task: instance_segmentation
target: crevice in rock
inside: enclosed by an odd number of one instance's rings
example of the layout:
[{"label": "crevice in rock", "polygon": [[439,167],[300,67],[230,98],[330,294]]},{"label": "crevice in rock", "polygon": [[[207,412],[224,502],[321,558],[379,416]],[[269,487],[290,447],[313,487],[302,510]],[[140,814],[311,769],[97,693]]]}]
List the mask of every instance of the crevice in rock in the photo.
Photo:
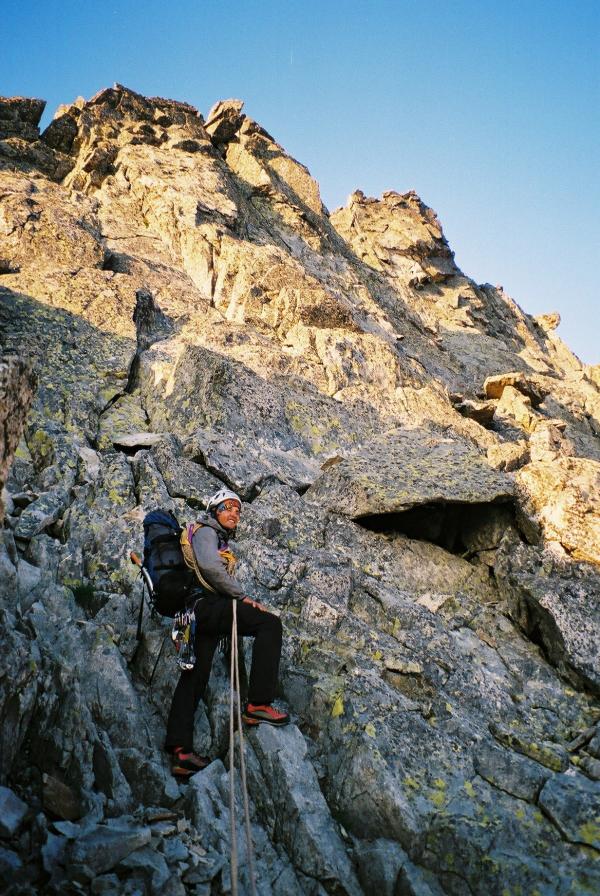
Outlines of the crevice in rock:
[{"label": "crevice in rock", "polygon": [[[565,843],[575,844],[576,841],[571,840],[564,832],[545,806],[538,801],[537,803],[537,807],[541,814],[559,836],[561,840]],[[592,850],[595,847],[591,846]],[[538,799],[539,801],[539,794]]]},{"label": "crevice in rock", "polygon": [[99,452],[100,422],[102,418],[118,400],[122,398],[128,391],[127,387],[129,384],[129,379],[131,375],[131,364],[128,376],[128,381],[124,391],[120,391],[110,398],[108,402],[102,408],[98,414],[96,433],[94,437],[90,437],[89,441],[90,443],[90,447]]},{"label": "crevice in rock", "polygon": [[482,775],[481,776],[482,780],[491,787],[501,793],[503,793],[514,799],[531,806],[532,805],[537,807],[537,800],[543,786],[543,783],[538,786],[536,794],[533,800],[520,796],[505,787],[503,787],[496,781]]},{"label": "crevice in rock", "polygon": [[[573,681],[557,663],[556,658],[552,656],[551,645],[555,642],[561,642],[561,652],[564,652],[564,642],[551,615],[525,593],[518,600],[517,604],[512,606],[507,615],[526,641],[536,645],[545,661],[549,665],[554,667],[560,675],[565,677],[573,683]],[[580,680],[577,685],[581,689],[585,690],[585,683]],[[544,626],[547,626],[547,630],[544,634]]]},{"label": "crevice in rock", "polygon": [[498,547],[502,534],[514,521],[514,512],[510,504],[475,503],[471,504],[461,503],[429,502],[401,512],[366,515],[354,520],[358,525],[370,531],[390,536],[403,535],[416,540],[424,541],[440,546],[449,552],[469,560],[486,550],[494,550]]},{"label": "crevice in rock", "polygon": [[124,392],[129,395],[134,392],[139,382],[140,355],[155,343],[172,335],[173,331],[173,324],[156,303],[153,294],[148,290],[143,288],[136,291],[136,304],[133,314],[133,320],[136,326],[137,347],[128,372],[128,377]]},{"label": "crevice in rock", "polygon": [[122,398],[126,391],[120,391],[111,398],[101,410],[98,416],[100,418],[121,398]]},{"label": "crevice in rock", "polygon": [[[476,896],[476,892],[472,887],[467,877],[461,874],[456,870],[448,868],[444,862],[444,868],[436,868],[436,879],[439,880],[445,878],[457,880],[461,889],[455,889],[454,892],[459,892],[461,891],[469,896]],[[425,869],[433,873],[432,869],[427,865],[420,865]],[[443,891],[447,893],[451,891]]]},{"label": "crevice in rock", "polygon": [[551,665],[553,664],[547,650],[547,645],[544,639],[540,618],[529,611],[529,607],[527,607],[527,622],[523,630],[528,640],[539,648],[545,660]]},{"label": "crevice in rock", "polygon": [[123,253],[118,253],[107,249],[105,251],[101,269],[105,271],[111,271],[115,273],[126,274],[130,274],[130,257]]},{"label": "crevice in rock", "polygon": [[305,485],[293,485],[273,474],[268,474],[255,483],[251,488],[249,497],[245,501],[249,503],[256,499],[269,484],[279,485],[289,487],[300,496],[304,495],[310,486],[309,484]]},{"label": "crevice in rock", "polygon": [[212,463],[202,450],[189,457],[190,461],[205,469],[226,486],[238,494],[246,504],[250,504],[259,497],[264,489],[271,483],[290,487],[301,495],[307,490],[308,486],[295,487],[273,474],[268,474],[258,480],[247,485],[237,482],[225,473],[221,465]]},{"label": "crevice in rock", "polygon": [[201,498],[195,496],[191,496],[180,493],[175,490],[170,488],[167,485],[167,491],[170,498],[174,500],[183,499],[190,508],[200,511],[205,511],[205,501]]},{"label": "crevice in rock", "polygon": [[133,457],[141,451],[148,451],[150,446],[144,445],[140,445],[128,446],[120,444],[113,443],[114,450],[118,452],[123,454],[128,457]]},{"label": "crevice in rock", "polygon": [[132,394],[137,386],[139,381],[140,351],[137,350],[131,362],[128,373],[127,382],[124,392],[121,394]]}]

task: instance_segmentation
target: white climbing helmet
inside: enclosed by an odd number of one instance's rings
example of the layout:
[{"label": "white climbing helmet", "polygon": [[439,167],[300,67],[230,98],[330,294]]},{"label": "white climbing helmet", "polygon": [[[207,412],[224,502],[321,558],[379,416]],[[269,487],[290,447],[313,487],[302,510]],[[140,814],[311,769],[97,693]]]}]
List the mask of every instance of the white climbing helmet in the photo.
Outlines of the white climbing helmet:
[{"label": "white climbing helmet", "polygon": [[221,489],[208,499],[206,505],[206,510],[209,512],[215,508],[224,501],[229,500],[234,500],[238,502],[241,508],[242,503],[240,498],[236,493],[226,488]]}]

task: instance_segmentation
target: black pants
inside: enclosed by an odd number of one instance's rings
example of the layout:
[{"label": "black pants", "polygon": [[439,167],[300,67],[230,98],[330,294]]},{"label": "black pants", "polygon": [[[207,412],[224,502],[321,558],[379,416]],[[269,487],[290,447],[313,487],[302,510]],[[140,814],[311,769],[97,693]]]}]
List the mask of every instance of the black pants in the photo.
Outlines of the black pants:
[{"label": "black pants", "polygon": [[[194,715],[199,701],[203,696],[209,679],[214,653],[220,637],[231,633],[233,600],[219,595],[210,595],[200,600],[196,605],[196,636],[195,640],[196,664],[192,670],[182,671],[174,693],[168,720],[165,747],[169,749],[179,745],[189,752],[193,749],[193,733]],[[254,636],[252,660],[248,691],[248,701],[257,704],[269,703],[275,698],[282,639],[282,626],[279,618],[273,614],[259,610],[241,601],[237,601],[237,618],[238,634]]]}]

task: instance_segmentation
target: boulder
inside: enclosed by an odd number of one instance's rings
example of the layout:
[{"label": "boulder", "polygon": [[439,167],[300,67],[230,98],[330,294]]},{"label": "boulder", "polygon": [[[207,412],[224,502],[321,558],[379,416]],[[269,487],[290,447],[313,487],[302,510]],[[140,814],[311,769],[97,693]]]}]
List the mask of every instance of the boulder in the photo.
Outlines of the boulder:
[{"label": "boulder", "polygon": [[513,472],[529,462],[530,458],[530,454],[528,443],[524,440],[519,440],[515,442],[505,442],[495,445],[489,447],[487,451],[487,459],[490,465],[495,469],[506,472]]},{"label": "boulder", "polygon": [[494,420],[500,425],[504,422],[517,426],[528,432],[534,431],[537,423],[537,418],[532,408],[532,403],[530,398],[511,385],[504,385],[501,395],[494,412]]},{"label": "boulder", "polygon": [[394,896],[397,892],[397,884],[401,870],[409,860],[407,855],[397,843],[381,838],[374,841],[358,841],[355,848],[355,856],[358,867],[358,873],[363,892],[381,894],[381,896]]},{"label": "boulder", "polygon": [[119,877],[115,874],[103,874],[93,879],[91,883],[91,892],[96,896],[111,896],[118,891],[120,884]]},{"label": "boulder", "polygon": [[595,757],[600,760],[600,726],[597,726],[587,747],[588,751]]},{"label": "boulder", "polygon": [[[127,394],[119,396],[103,413],[101,417],[97,442],[100,450],[108,450],[112,448],[129,447],[134,452],[138,438],[142,440],[139,444],[140,448],[148,448],[157,442],[151,435],[149,442],[144,443],[148,435],[147,428],[147,417],[140,403],[139,395]],[[133,435],[133,442],[128,443],[122,443],[122,439],[127,439]]]},{"label": "boulder", "polygon": [[454,404],[455,409],[461,414],[466,417],[474,420],[483,426],[488,427],[492,424],[497,406],[495,402],[491,401],[474,401],[470,399],[464,399]]},{"label": "boulder", "polygon": [[222,487],[222,481],[200,464],[192,461],[183,455],[181,443],[173,437],[164,437],[152,450],[152,455],[165,484],[169,494],[173,498],[185,498],[188,504],[197,508],[204,509],[206,505],[206,499]]},{"label": "boulder", "polygon": [[215,144],[223,143],[227,143],[235,136],[239,129],[243,120],[242,109],[244,105],[243,101],[234,99],[231,99],[223,101],[219,101],[212,107],[207,116],[205,124],[205,128]]},{"label": "boulder", "polygon": [[578,686],[584,684],[596,693],[600,693],[600,646],[598,642],[596,621],[600,612],[600,575],[594,567],[575,569],[563,558],[555,559],[550,552],[515,543],[508,536],[498,552],[495,571],[501,590],[507,600],[510,614],[524,631],[542,645],[548,657],[566,677]]},{"label": "boulder", "polygon": [[[313,768],[306,756],[306,744],[297,726],[291,725],[279,730],[260,725],[250,739],[266,782],[274,820],[274,837],[285,844],[295,866],[304,874],[323,881],[326,886],[348,894],[359,894],[361,890],[337,828],[332,820]],[[253,794],[257,802],[266,798],[259,790],[260,783],[256,782]]]},{"label": "boulder", "polygon": [[141,449],[152,447],[160,442],[163,437],[161,433],[145,432],[140,432],[136,433],[131,433],[123,434],[115,433],[112,438],[113,446],[118,449],[126,449],[129,451],[135,451]]},{"label": "boulder", "polygon": [[230,486],[244,499],[253,498],[266,480],[274,478],[297,489],[305,489],[318,477],[319,467],[318,461],[305,457],[303,450],[283,449],[260,437],[249,441],[245,438],[212,431],[201,431],[185,443],[184,450],[216,477]]},{"label": "boulder", "polygon": [[600,812],[600,782],[589,780],[576,772],[556,775],[549,779],[540,793],[539,804],[557,826],[565,838],[571,842],[583,844],[600,850],[600,827],[598,823]]},{"label": "boulder", "polygon": [[508,478],[495,471],[471,448],[463,442],[419,429],[390,432],[383,438],[373,439],[340,463],[325,470],[307,491],[306,498],[330,510],[355,519],[372,515],[400,513],[416,506],[438,503],[454,503],[477,504],[510,500],[513,492],[512,484]]},{"label": "boulder", "polygon": [[579,767],[588,777],[595,781],[600,781],[600,760],[599,760],[587,755],[583,755],[580,760]]},{"label": "boulder", "polygon": [[573,559],[596,564],[600,563],[600,462],[582,458],[556,456],[551,460],[535,461],[519,469],[516,475],[516,486],[519,499],[519,512],[526,532],[537,533],[547,542],[559,542]]},{"label": "boulder", "polygon": [[4,787],[0,787],[0,836],[8,838],[13,837],[17,832],[28,811],[28,806],[10,788]]},{"label": "boulder", "polygon": [[133,747],[117,749],[117,758],[134,795],[144,805],[155,803],[162,805],[171,805],[177,801],[180,795],[177,783],[172,777],[166,763],[162,764],[145,756],[140,750]]},{"label": "boulder", "polygon": [[507,751],[492,743],[488,742],[482,744],[475,752],[475,768],[479,775],[493,785],[518,798],[534,803],[537,799],[539,792],[551,775],[550,771],[544,766],[517,754]]},{"label": "boulder", "polygon": [[510,388],[529,398],[532,406],[535,407],[543,401],[544,393],[536,384],[521,371],[507,373],[486,377],[482,388],[487,399],[502,399],[505,389]]},{"label": "boulder", "polygon": [[70,153],[78,131],[76,118],[71,114],[67,113],[55,117],[48,127],[44,131],[41,135],[41,140],[53,149],[63,153]]},{"label": "boulder", "polygon": [[529,438],[529,445],[531,461],[535,463],[556,460],[561,457],[566,457],[576,455],[576,449],[572,442],[564,436],[565,425],[564,421],[554,420],[556,421],[537,421],[535,428]]},{"label": "boulder", "polygon": [[38,125],[46,104],[45,100],[22,97],[0,97],[0,121],[19,121],[26,122],[34,126]]},{"label": "boulder", "polygon": [[70,843],[67,854],[68,862],[74,866],[84,866],[88,869],[90,878],[104,873],[114,868],[124,859],[132,853],[149,843],[151,839],[151,831],[149,827],[111,826],[97,825],[89,831]]},{"label": "boulder", "polygon": [[540,328],[546,332],[551,332],[558,328],[561,322],[561,317],[559,312],[552,312],[535,316],[534,321]]},{"label": "boulder", "polygon": [[61,819],[68,821],[76,821],[83,815],[82,811],[80,799],[73,789],[63,782],[49,774],[43,773],[43,804],[46,812]]},{"label": "boulder", "polygon": [[116,868],[121,872],[131,876],[138,874],[146,883],[152,893],[161,893],[165,885],[171,876],[171,872],[163,856],[150,846],[145,846],[132,852],[120,861]]},{"label": "boulder", "polygon": [[19,137],[32,142],[39,138],[38,125],[46,105],[45,100],[22,97],[0,97],[0,140],[12,137]]},{"label": "boulder", "polygon": [[20,516],[15,531],[15,537],[24,540],[29,540],[44,531],[57,521],[68,505],[68,496],[64,489],[59,488],[41,495],[27,506]]},{"label": "boulder", "polygon": [[0,874],[3,880],[14,880],[14,875],[23,868],[23,863],[17,852],[0,845]]}]

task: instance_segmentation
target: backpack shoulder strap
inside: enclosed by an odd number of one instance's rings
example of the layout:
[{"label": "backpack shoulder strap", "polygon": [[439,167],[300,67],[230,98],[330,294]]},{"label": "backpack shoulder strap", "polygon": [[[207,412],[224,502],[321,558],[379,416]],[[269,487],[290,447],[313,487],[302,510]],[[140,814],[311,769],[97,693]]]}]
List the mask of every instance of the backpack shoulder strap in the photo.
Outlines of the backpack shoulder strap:
[{"label": "backpack shoulder strap", "polygon": [[195,574],[202,587],[212,593],[216,593],[214,588],[204,578],[198,565],[192,544],[193,537],[198,530],[203,527],[201,523],[193,523],[183,527],[180,538],[181,549],[185,563]]}]

